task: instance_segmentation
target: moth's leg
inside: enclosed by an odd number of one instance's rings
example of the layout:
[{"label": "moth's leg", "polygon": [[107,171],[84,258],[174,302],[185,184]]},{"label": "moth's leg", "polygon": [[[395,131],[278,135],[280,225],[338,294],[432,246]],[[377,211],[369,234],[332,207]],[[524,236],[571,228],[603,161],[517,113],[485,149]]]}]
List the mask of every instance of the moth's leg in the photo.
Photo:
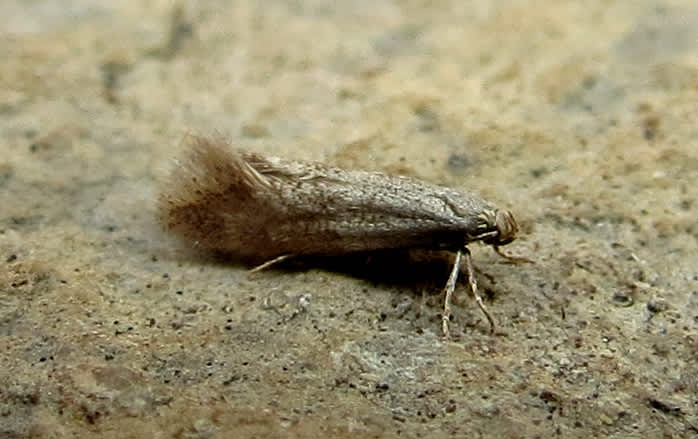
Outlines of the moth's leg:
[{"label": "moth's leg", "polygon": [[530,259],[523,257],[509,255],[505,253],[501,250],[499,246],[493,245],[492,247],[497,254],[507,260],[513,263],[534,263],[534,261]]},{"label": "moth's leg", "polygon": [[492,317],[486,307],[483,300],[477,290],[477,283],[474,272],[471,255],[470,251],[466,248],[462,249],[464,261],[463,265],[467,274],[470,291],[480,309],[486,317],[490,325],[490,330],[493,334],[495,330],[495,323]]},{"label": "moth's leg", "polygon": [[451,314],[451,304],[453,293],[455,289],[456,283],[462,264],[462,253],[459,249],[456,253],[453,267],[445,287],[444,290],[445,294],[443,311],[442,316],[442,332],[444,340],[450,337],[449,323]]},{"label": "moth's leg", "polygon": [[289,258],[294,255],[289,254],[285,254],[274,258],[259,265],[251,269],[248,273],[250,274],[258,272],[263,270],[269,267],[285,260]]}]

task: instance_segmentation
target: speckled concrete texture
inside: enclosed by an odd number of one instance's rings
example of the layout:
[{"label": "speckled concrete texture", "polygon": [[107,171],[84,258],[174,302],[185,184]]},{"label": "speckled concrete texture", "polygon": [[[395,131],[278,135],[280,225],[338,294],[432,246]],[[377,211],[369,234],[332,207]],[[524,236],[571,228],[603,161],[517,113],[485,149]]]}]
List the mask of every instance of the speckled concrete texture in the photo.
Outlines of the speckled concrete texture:
[{"label": "speckled concrete texture", "polygon": [[[698,438],[698,6],[693,0],[639,1],[312,1],[7,1],[0,6],[0,438],[82,438],[535,437]],[[250,276],[244,266],[183,248],[163,234],[153,218],[157,184],[178,155],[182,136],[192,133],[225,135],[233,144],[257,152],[405,175],[474,192],[516,213],[524,232],[506,251],[534,259],[536,264],[508,264],[486,247],[472,246],[478,280],[500,330],[494,336],[460,283],[450,342],[440,340],[440,293],[449,271],[449,254],[411,253],[293,263]]]}]

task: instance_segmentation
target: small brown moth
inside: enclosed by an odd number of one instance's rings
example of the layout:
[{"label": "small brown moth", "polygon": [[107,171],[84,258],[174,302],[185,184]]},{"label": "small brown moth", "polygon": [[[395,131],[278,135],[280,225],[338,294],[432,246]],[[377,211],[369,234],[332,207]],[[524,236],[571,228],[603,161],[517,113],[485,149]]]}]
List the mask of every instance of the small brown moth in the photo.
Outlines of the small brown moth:
[{"label": "small brown moth", "polygon": [[200,248],[225,252],[247,260],[267,261],[253,270],[259,270],[289,257],[307,255],[334,255],[388,249],[420,248],[455,251],[455,261],[446,285],[442,324],[443,335],[448,338],[452,298],[459,272],[465,268],[471,292],[494,332],[494,322],[478,293],[468,244],[477,240],[490,245],[503,257],[499,247],[515,240],[518,226],[511,212],[498,209],[475,195],[421,182],[404,176],[390,176],[379,173],[335,168],[316,163],[287,160],[234,150],[222,139],[187,136],[185,156],[171,174],[159,197],[159,216],[164,228]]}]

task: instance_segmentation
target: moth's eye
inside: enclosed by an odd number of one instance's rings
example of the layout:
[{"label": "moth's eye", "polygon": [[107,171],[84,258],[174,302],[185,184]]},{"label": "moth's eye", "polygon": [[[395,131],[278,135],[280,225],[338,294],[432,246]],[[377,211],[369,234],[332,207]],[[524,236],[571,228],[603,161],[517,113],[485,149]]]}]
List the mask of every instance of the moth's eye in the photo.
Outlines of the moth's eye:
[{"label": "moth's eye", "polygon": [[499,233],[496,239],[496,245],[504,245],[513,241],[516,237],[518,230],[518,225],[512,213],[507,210],[498,210],[495,215],[495,227]]}]

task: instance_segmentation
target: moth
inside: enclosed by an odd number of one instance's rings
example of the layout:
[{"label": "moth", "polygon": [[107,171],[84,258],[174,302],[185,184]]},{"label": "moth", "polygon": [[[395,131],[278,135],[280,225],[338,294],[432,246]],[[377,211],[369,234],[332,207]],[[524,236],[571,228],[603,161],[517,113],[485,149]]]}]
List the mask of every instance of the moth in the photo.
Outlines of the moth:
[{"label": "moth", "polygon": [[403,176],[389,176],[381,173],[337,168],[318,163],[288,160],[234,149],[222,139],[189,135],[184,142],[184,155],[163,185],[158,202],[158,218],[165,229],[198,248],[226,253],[248,261],[263,262],[253,272],[291,257],[311,255],[329,256],[381,250],[420,248],[455,252],[454,263],[444,290],[445,295],[441,326],[444,337],[448,337],[452,297],[459,273],[464,270],[467,277],[470,291],[494,331],[494,322],[478,291],[468,244],[478,241],[491,246],[502,256],[515,259],[502,253],[499,247],[514,241],[519,228],[510,210],[499,209],[474,194],[430,184]]}]

